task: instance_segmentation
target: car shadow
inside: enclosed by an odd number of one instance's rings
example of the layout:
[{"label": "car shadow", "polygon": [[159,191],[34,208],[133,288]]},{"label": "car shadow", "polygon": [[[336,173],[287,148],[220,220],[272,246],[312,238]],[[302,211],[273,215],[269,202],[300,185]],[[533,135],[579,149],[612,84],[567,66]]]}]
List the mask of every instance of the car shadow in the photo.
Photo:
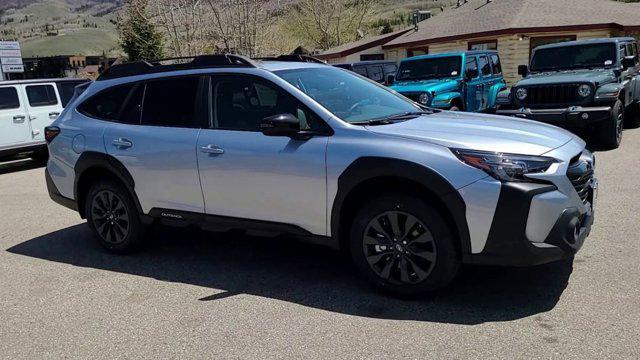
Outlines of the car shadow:
[{"label": "car shadow", "polygon": [[551,310],[556,304],[567,285],[573,266],[572,260],[531,268],[463,267],[458,277],[447,290],[416,300],[403,300],[388,297],[373,290],[359,278],[345,257],[336,251],[283,237],[272,238],[248,236],[230,233],[210,233],[192,229],[161,229],[150,236],[154,243],[144,252],[126,256],[113,255],[101,250],[86,224],[80,224],[26,241],[7,250],[11,253],[83,267],[126,273],[166,281],[212,288],[212,293],[194,301],[215,301],[239,294],[247,294],[276,299],[334,312],[372,318],[465,324],[515,320]]},{"label": "car shadow", "polygon": [[23,158],[25,159],[20,159],[8,161],[0,161],[0,175],[29,170],[38,168],[46,166],[46,162],[33,160],[29,158]]}]

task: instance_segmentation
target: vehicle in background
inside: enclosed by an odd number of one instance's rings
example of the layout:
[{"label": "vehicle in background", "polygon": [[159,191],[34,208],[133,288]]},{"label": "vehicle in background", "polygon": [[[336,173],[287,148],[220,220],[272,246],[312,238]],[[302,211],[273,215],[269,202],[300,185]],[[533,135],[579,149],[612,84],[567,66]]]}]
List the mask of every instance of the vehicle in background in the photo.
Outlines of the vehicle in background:
[{"label": "vehicle in background", "polygon": [[510,90],[506,90],[499,94],[499,114],[509,115],[549,123],[575,131],[585,132],[587,137],[596,139],[602,146],[609,148],[617,148],[621,142],[624,125],[635,126],[640,125],[640,65],[637,41],[633,38],[603,38],[559,43],[537,47],[534,51],[529,66],[521,65],[517,71],[524,77]]},{"label": "vehicle in background", "polygon": [[497,51],[467,51],[461,52],[418,56],[405,59],[401,61],[397,75],[388,78],[387,83],[392,89],[422,105],[446,110],[476,112],[490,112],[496,109],[496,97],[499,92],[507,88],[504,79],[499,55]]},{"label": "vehicle in background", "polygon": [[500,116],[430,110],[373,81],[346,70],[318,63],[279,61],[255,61],[235,55],[210,55],[171,65],[131,63],[113,66],[92,83],[46,131],[51,155],[44,173],[51,198],[85,217],[100,244],[114,253],[132,252],[147,240],[146,229],[155,224],[199,227],[212,230],[240,229],[261,234],[288,233],[308,241],[338,248],[349,254],[364,277],[379,287],[396,294],[411,295],[442,288],[453,279],[461,263],[530,266],[572,257],[582,246],[591,229],[597,184],[594,174],[594,158],[580,138],[555,126]]},{"label": "vehicle in background", "polygon": [[45,127],[57,118],[74,95],[74,90],[76,86],[87,82],[87,80],[79,79],[39,79],[37,80],[21,80],[0,82],[0,159],[6,159],[21,154],[29,154],[32,158],[46,159],[47,153],[44,131]]},{"label": "vehicle in background", "polygon": [[387,60],[371,61],[365,61],[350,63],[335,64],[334,66],[352,71],[368,78],[379,83],[384,84],[388,76],[396,74],[398,67],[396,61]]}]

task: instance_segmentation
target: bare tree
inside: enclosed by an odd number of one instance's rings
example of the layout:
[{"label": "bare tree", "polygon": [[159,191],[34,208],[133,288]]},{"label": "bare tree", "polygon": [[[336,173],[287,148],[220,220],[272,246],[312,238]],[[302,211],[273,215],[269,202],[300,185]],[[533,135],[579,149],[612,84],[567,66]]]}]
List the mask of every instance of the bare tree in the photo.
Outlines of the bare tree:
[{"label": "bare tree", "polygon": [[289,22],[284,26],[295,36],[308,45],[321,49],[326,49],[359,39],[358,31],[362,28],[363,24],[373,7],[375,0],[299,0],[293,7]]}]

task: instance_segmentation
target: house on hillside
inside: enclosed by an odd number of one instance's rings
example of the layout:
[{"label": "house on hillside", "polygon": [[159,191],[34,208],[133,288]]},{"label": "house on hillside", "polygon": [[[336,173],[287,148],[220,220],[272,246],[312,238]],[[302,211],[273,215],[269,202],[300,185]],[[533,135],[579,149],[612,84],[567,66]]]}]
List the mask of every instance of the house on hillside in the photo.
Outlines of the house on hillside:
[{"label": "house on hillside", "polygon": [[[518,65],[527,64],[533,48],[540,45],[564,41],[627,35],[640,37],[640,3],[627,3],[610,0],[470,0],[460,2],[460,6],[445,9],[441,14],[418,24],[417,28],[406,31],[385,43],[381,38],[377,44],[381,47],[385,59],[397,60],[417,55],[480,49],[497,49],[502,57],[503,69],[507,81],[512,84],[518,79],[517,70]],[[340,46],[340,52],[349,53],[360,48],[365,39],[358,42]],[[324,53],[334,54],[337,50],[331,49]]]}]

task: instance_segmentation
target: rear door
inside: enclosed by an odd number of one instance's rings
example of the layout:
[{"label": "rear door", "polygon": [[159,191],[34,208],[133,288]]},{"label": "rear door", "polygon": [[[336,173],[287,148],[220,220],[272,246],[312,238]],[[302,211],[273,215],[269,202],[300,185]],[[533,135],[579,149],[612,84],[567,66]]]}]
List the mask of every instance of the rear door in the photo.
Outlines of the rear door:
[{"label": "rear door", "polygon": [[55,83],[44,83],[40,84],[31,84],[23,85],[27,99],[27,111],[33,139],[40,141],[44,141],[44,128],[52,123],[59,116],[63,109],[56,88]]},{"label": "rear door", "polygon": [[482,101],[482,85],[476,56],[466,56],[465,70],[466,74],[472,74],[469,79],[467,79],[465,87],[465,110],[471,112],[479,111],[478,110]]},{"label": "rear door", "polygon": [[15,85],[0,86],[0,148],[31,141],[31,131],[28,122],[26,109],[20,87]]}]

